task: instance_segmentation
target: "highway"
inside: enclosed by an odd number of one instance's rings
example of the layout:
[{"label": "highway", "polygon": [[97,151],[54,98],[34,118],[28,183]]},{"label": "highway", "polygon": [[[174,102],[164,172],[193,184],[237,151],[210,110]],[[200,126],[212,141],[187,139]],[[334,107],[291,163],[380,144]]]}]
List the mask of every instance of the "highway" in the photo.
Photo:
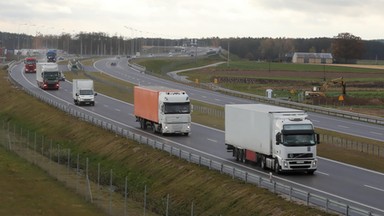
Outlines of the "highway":
[{"label": "highway", "polygon": [[[255,103],[254,101],[226,95],[215,92],[189,86],[166,80],[159,80],[158,78],[141,73],[130,68],[126,63],[126,59],[121,59],[117,66],[110,66],[110,62],[117,61],[114,59],[107,59],[96,62],[95,66],[98,70],[108,74],[116,78],[138,85],[159,85],[168,86],[185,90],[190,95],[193,100],[198,100],[207,103],[222,106],[226,104]],[[370,123],[356,121],[339,117],[323,115],[309,112],[309,116],[317,128],[321,128],[336,131],[347,134],[363,137],[380,141],[384,141],[384,126],[370,124]]]},{"label": "highway", "polygon": [[[74,105],[71,93],[72,87],[71,82],[62,82],[59,91],[44,91],[36,87],[35,74],[23,74],[21,64],[12,69],[11,75],[15,80],[26,88],[64,104],[105,119],[127,129],[134,130],[135,133],[140,133],[152,139],[209,157],[244,169],[268,177],[268,173],[255,166],[236,162],[226,150],[224,143],[224,131],[219,130],[194,123],[192,127],[192,132],[189,137],[179,136],[167,136],[155,135],[148,131],[141,131],[133,115],[133,105],[112,98],[99,93],[96,97],[96,105],[92,107],[78,107]],[[319,158],[319,166],[314,175],[297,174],[273,176],[276,181],[310,192],[362,208],[379,214],[384,215],[384,174],[363,169],[323,158]],[[222,105],[229,103],[253,103],[246,100],[188,86],[157,78],[137,72],[126,65],[126,59],[120,60],[117,66],[110,66],[110,60],[106,59],[94,63],[97,69],[118,78],[135,84],[148,85],[163,85],[186,90],[193,100],[198,100],[213,104]],[[383,141],[383,127],[354,121],[310,113],[310,117],[317,128],[318,127],[371,138]]]}]

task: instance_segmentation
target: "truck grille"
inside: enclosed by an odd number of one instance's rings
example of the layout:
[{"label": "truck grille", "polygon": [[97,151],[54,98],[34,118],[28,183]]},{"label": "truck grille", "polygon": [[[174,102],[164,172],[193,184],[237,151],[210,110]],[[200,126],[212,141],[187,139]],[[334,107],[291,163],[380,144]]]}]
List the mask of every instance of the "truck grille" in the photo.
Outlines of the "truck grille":
[{"label": "truck grille", "polygon": [[290,161],[289,164],[290,168],[293,169],[307,169],[311,167],[311,161]]},{"label": "truck grille", "polygon": [[288,158],[313,158],[313,154],[311,153],[303,153],[305,154],[301,153],[290,153],[289,155],[288,153]]}]

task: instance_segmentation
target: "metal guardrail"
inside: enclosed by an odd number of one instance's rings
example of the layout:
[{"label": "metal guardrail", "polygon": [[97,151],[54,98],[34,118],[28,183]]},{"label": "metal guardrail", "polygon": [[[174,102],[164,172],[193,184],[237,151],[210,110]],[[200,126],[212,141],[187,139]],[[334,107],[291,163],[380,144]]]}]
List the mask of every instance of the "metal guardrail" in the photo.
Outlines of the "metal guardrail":
[{"label": "metal guardrail", "polygon": [[234,179],[238,179],[250,184],[254,184],[262,188],[266,188],[272,192],[287,197],[287,199],[299,201],[304,203],[308,206],[314,206],[329,212],[334,212],[339,214],[355,216],[377,216],[384,212],[379,213],[366,210],[336,200],[325,197],[296,188],[279,183],[273,180],[273,178],[264,178],[256,174],[250,173],[244,170],[195,154],[148,138],[125,129],[117,125],[106,122],[99,118],[94,117],[64,104],[56,102],[51,99],[35,93],[30,90],[24,88],[9,76],[11,81],[29,94],[48,104],[84,121],[91,123],[97,126],[142,144],[146,144],[156,149],[159,149],[168,152],[169,154],[199,165],[207,167],[212,170],[218,171],[223,174],[229,175]]},{"label": "metal guardrail", "polygon": [[284,100],[271,98],[266,97],[247,93],[240,92],[219,87],[216,86],[212,88],[216,91],[223,92],[227,94],[239,97],[264,103],[287,107],[294,108],[307,111],[307,112],[311,112],[323,114],[345,118],[355,120],[381,125],[384,125],[384,118],[379,117],[370,115],[362,114],[334,109],[321,107],[317,106],[299,103],[291,101]]},{"label": "metal guardrail", "polygon": [[128,60],[128,66],[133,68],[143,73],[147,72],[146,71],[146,67],[133,63]]}]

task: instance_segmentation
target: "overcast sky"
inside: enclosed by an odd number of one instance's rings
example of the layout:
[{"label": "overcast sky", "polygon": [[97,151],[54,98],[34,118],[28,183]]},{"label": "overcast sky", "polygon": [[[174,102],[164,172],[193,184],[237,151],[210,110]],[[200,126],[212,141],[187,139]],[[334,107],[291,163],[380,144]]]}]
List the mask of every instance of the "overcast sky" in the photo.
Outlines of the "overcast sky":
[{"label": "overcast sky", "polygon": [[37,31],[46,34],[60,34],[64,32],[74,34],[81,32],[104,32],[111,36],[138,37],[189,38],[218,37],[222,38],[233,37],[272,37],[303,38],[326,37],[334,37],[339,33],[348,32],[365,40],[376,39],[384,39],[384,0],[244,0],[106,0],[0,0],[0,31],[35,35]]}]

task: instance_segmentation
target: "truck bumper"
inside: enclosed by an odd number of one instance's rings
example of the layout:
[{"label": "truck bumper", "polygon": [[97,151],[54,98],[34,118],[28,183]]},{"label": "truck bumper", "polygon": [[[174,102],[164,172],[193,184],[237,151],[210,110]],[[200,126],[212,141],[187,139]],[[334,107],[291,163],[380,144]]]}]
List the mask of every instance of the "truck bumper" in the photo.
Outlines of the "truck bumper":
[{"label": "truck bumper", "polygon": [[162,127],[162,132],[165,133],[188,134],[191,132],[191,128],[190,124],[182,123],[184,124],[163,124]]},{"label": "truck bumper", "polygon": [[301,159],[299,160],[281,160],[281,167],[282,171],[315,171],[317,168],[317,159]]}]

